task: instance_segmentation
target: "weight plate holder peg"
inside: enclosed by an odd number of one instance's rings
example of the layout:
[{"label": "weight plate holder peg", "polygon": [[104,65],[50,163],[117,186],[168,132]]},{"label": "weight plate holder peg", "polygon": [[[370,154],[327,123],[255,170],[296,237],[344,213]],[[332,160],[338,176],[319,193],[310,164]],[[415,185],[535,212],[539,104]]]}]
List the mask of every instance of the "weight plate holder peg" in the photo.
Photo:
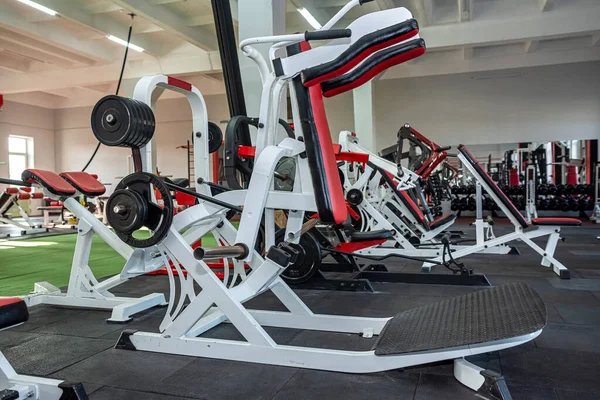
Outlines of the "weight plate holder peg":
[{"label": "weight plate holder peg", "polygon": [[[107,218],[119,238],[129,245],[136,248],[145,248],[153,246],[161,242],[167,236],[173,220],[174,208],[171,193],[161,178],[147,172],[141,172],[128,175],[117,185],[114,192],[109,198],[106,204]],[[133,234],[144,226],[150,230],[150,238],[137,238]],[[155,189],[165,203],[161,205],[154,202]]]}]

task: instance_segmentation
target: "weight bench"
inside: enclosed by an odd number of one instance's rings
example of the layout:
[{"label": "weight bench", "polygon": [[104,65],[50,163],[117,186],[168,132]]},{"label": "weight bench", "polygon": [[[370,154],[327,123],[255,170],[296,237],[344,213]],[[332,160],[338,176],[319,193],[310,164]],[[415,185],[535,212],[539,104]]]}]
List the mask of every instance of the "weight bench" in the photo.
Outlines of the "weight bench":
[{"label": "weight bench", "polygon": [[[470,152],[467,147],[461,144],[458,148],[458,157],[466,168],[475,178],[477,182],[489,195],[509,219],[514,226],[514,232],[487,240],[481,242],[473,246],[453,252],[452,256],[456,259],[479,251],[483,249],[505,244],[514,240],[521,240],[542,256],[541,265],[553,268],[554,272],[562,279],[570,279],[569,270],[553,256],[560,238],[560,230],[562,226],[580,226],[582,221],[572,218],[535,218],[530,225],[519,211]],[[540,247],[531,240],[543,236],[549,236],[545,248]],[[432,264],[424,264],[423,269],[427,271],[432,269]]]},{"label": "weight bench", "polygon": [[[47,230],[44,226],[34,224],[27,212],[23,209],[19,203],[19,201],[25,201],[33,199],[40,199],[44,197],[42,192],[31,193],[31,188],[25,187],[23,188],[11,187],[5,189],[5,190],[0,197],[0,223],[14,226],[21,229],[21,235],[41,233],[47,232]],[[12,207],[15,207],[18,211],[25,224],[15,221],[11,216],[7,215],[8,210]],[[2,237],[10,237],[10,234],[6,234]]]},{"label": "weight bench", "polygon": [[[68,383],[58,380],[17,374],[4,355],[0,351],[0,399],[7,400],[31,400],[35,399],[46,400],[87,400],[87,396],[81,383]],[[0,331],[25,323],[29,317],[28,309],[24,301],[18,298],[0,298]]]},{"label": "weight bench", "polygon": [[[112,311],[110,322],[125,322],[131,320],[132,315],[153,307],[167,304],[163,294],[155,293],[138,298],[118,297],[110,292],[114,287],[132,278],[161,268],[163,264],[160,258],[152,258],[150,254],[154,249],[148,249],[148,254],[143,248],[135,252],[118,238],[116,234],[79,203],[78,197],[82,195],[92,197],[99,196],[105,193],[105,186],[91,175],[84,172],[66,172],[59,175],[51,171],[28,169],[22,173],[23,185],[35,185],[43,188],[47,196],[56,201],[62,201],[64,205],[77,219],[77,238],[67,292],[63,294],[60,289],[46,281],[36,283],[32,294],[24,298],[29,307],[40,304],[108,310]],[[121,273],[99,282],[88,264],[93,240],[95,233],[119,254],[126,262]]]}]

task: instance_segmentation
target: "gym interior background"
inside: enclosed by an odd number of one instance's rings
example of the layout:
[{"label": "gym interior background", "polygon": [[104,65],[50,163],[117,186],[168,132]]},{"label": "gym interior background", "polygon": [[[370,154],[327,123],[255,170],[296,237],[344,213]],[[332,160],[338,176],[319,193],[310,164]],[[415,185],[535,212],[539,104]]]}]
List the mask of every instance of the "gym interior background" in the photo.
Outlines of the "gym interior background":
[{"label": "gym interior background", "polygon": [[[570,193],[576,200],[585,197],[587,206],[538,205],[539,216],[582,218],[582,228],[564,228],[566,242],[558,245],[557,256],[571,269],[569,282],[540,267],[537,255],[520,243],[521,257],[476,255],[463,259],[468,267],[486,274],[493,284],[525,281],[541,294],[548,311],[548,326],[539,338],[523,346],[479,356],[484,364],[503,373],[515,399],[600,399],[597,355],[600,350],[600,232],[594,220],[597,197],[600,126],[600,0],[374,0],[352,10],[339,23],[339,28],[366,14],[405,6],[417,20],[428,51],[422,56],[388,69],[365,85],[324,101],[333,144],[342,130],[356,132],[363,147],[374,154],[397,144],[398,130],[407,123],[440,147],[451,146],[448,163],[460,171],[459,186],[469,185],[468,174],[456,157],[458,144],[465,144],[501,186],[512,186],[507,171],[514,167],[524,176],[521,155],[542,147],[548,156],[544,171],[555,185],[587,185],[582,193]],[[198,89],[205,100],[209,119],[225,131],[231,116],[212,6],[210,0],[0,0],[0,95],[4,96],[0,114],[0,177],[21,180],[20,170],[30,168],[60,172],[82,170],[99,144],[90,127],[90,116],[97,101],[116,92],[130,25],[133,31],[118,94],[129,98],[141,77],[160,74],[184,80]],[[383,373],[360,376],[270,366],[201,359],[171,355],[116,353],[112,347],[124,326],[105,324],[110,312],[74,310],[43,305],[30,308],[30,322],[0,334],[0,348],[19,373],[83,382],[91,399],[262,398],[310,398],[320,396],[358,398],[474,398],[474,393],[453,381],[451,364],[432,364]],[[45,232],[21,235],[23,229],[0,221],[0,296],[25,296],[35,282],[48,281],[61,288],[68,284],[77,223],[68,216]],[[466,286],[376,283],[374,294],[296,289],[302,298],[320,313],[385,316],[477,289]],[[315,25],[298,10],[306,10],[321,26],[348,2],[344,0],[230,0],[235,39],[315,30]],[[181,94],[166,90],[155,105],[157,169],[163,177],[194,177],[190,144],[193,140],[192,117],[188,101]],[[130,148],[101,146],[86,170],[106,186],[108,198],[123,177],[134,171]],[[238,53],[248,115],[258,115],[262,85],[255,64]],[[123,264],[118,254],[100,240],[91,249],[97,279],[120,273]],[[137,296],[169,290],[164,276],[144,276],[120,286],[118,293]],[[298,345],[353,345],[350,335],[306,337],[297,331],[281,340]],[[474,210],[451,206],[452,195],[443,204],[444,211],[461,215],[456,224],[468,237],[474,235]],[[17,202],[39,225],[48,199],[25,198]],[[164,312],[153,310],[134,320],[132,328],[156,330]],[[210,176],[224,184],[223,147],[210,157]],[[418,272],[418,262],[392,261],[398,271]],[[510,231],[510,222],[501,214],[494,217],[498,232]],[[254,298],[257,307],[277,307],[272,298]],[[123,377],[108,372],[110,362],[124,365]],[[5,217],[23,223],[17,207],[9,208]],[[285,106],[281,117],[292,122]],[[1,193],[10,186],[0,184]],[[233,373],[236,377],[218,378]]]}]

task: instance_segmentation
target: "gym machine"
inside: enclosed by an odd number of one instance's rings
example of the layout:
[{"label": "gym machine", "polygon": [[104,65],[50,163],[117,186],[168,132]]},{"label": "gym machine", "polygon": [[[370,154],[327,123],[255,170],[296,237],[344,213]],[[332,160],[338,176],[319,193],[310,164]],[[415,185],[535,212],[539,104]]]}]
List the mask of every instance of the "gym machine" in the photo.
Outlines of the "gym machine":
[{"label": "gym machine", "polygon": [[[32,193],[31,188],[27,187],[7,187],[0,196],[0,223],[13,226],[18,229],[20,229],[20,234],[23,235],[35,234],[48,232],[47,228],[33,222],[27,212],[26,212],[18,201],[29,201],[32,199],[43,199],[43,193],[39,192]],[[17,210],[24,221],[24,223],[17,222],[8,212],[12,208]],[[10,233],[0,234],[0,237],[10,237]]]},{"label": "gym machine", "polygon": [[[305,141],[287,138],[278,144],[272,144],[265,138],[263,147],[258,147],[248,191],[228,191],[214,197],[221,199],[244,199],[240,230],[236,233],[225,217],[228,208],[206,201],[185,210],[164,223],[169,234],[155,239],[163,257],[177,268],[182,265],[188,275],[170,276],[171,289],[181,288],[179,298],[172,292],[168,310],[158,333],[126,331],[121,336],[117,348],[354,373],[376,372],[448,359],[454,360],[456,378],[485,398],[509,398],[502,377],[467,362],[463,357],[516,346],[538,337],[545,324],[546,314],[543,302],[533,290],[523,284],[507,285],[403,312],[392,318],[368,318],[314,314],[278,276],[294,258],[302,255],[295,245],[304,228],[303,212],[317,210],[322,223],[343,222],[346,210],[336,165],[321,96],[350,90],[359,77],[369,79],[383,70],[384,55],[395,56],[403,44],[393,43],[371,56],[373,42],[359,40],[372,33],[378,39],[383,32],[394,31],[412,17],[406,9],[397,8],[363,16],[349,26],[352,37],[335,52],[335,42],[281,60],[280,81],[294,80],[291,88],[296,136]],[[265,326],[361,334],[365,337],[380,336],[372,351],[351,351],[280,345],[264,330]],[[239,285],[228,287],[218,280],[203,259],[209,257],[232,257],[252,264],[252,272]],[[268,253],[264,259],[253,248],[263,214],[268,221],[274,209],[288,209],[292,205],[299,213],[291,209],[286,232],[286,242],[274,247],[273,223],[265,223]],[[181,233],[202,222],[208,230],[218,229],[234,244],[215,249],[192,250]],[[296,158],[295,191],[283,193],[272,190],[275,166],[283,156]],[[117,187],[137,193],[150,204],[148,184],[168,197],[168,189],[162,180],[138,173],[125,178]],[[244,302],[266,291],[274,293],[290,311],[267,311],[246,309]],[[224,322],[232,322],[245,339],[241,341],[197,337],[202,333]],[[253,39],[252,43],[284,41],[286,45],[305,40],[339,38],[339,32],[327,31],[322,34],[303,34]],[[351,68],[337,57],[346,50],[367,60],[371,67],[348,72]],[[277,115],[278,91],[274,89],[262,105]],[[359,1],[349,3],[323,30],[327,30]],[[441,320],[429,317],[437,314],[445,307],[452,309],[444,315],[458,316]],[[460,327],[478,326],[477,335],[465,335]],[[266,118],[263,123],[266,129],[274,129],[277,120]],[[345,78],[351,84],[340,86],[335,84],[336,77]],[[321,66],[330,60],[340,65],[328,70]],[[445,331],[443,339],[427,334],[433,331]],[[242,42],[242,52],[251,53],[249,42]],[[484,314],[486,318],[479,320],[472,316]],[[454,306],[466,311],[453,313]],[[165,209],[171,208],[166,196]],[[143,217],[138,207],[134,214]],[[422,321],[436,321],[433,326]],[[398,64],[406,58],[393,60]],[[309,73],[315,74],[311,83]]]}]

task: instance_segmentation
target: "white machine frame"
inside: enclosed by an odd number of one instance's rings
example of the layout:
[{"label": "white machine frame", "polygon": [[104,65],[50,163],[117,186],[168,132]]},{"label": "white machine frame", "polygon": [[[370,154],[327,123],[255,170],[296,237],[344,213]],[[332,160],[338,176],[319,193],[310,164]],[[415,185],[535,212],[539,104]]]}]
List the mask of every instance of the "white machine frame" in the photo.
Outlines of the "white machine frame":
[{"label": "white machine frame", "polygon": [[[21,229],[21,235],[44,233],[48,231],[44,226],[34,224],[27,212],[23,209],[19,203],[18,197],[18,193],[16,194],[11,194],[11,198],[0,208],[0,222],[8,225],[12,225],[20,229]],[[20,215],[24,220],[27,225],[25,225],[10,218],[1,217],[2,214],[8,211],[11,207],[16,207]],[[5,234],[1,234],[0,237],[10,237],[10,233]],[[31,201],[32,197],[28,200]]]}]

